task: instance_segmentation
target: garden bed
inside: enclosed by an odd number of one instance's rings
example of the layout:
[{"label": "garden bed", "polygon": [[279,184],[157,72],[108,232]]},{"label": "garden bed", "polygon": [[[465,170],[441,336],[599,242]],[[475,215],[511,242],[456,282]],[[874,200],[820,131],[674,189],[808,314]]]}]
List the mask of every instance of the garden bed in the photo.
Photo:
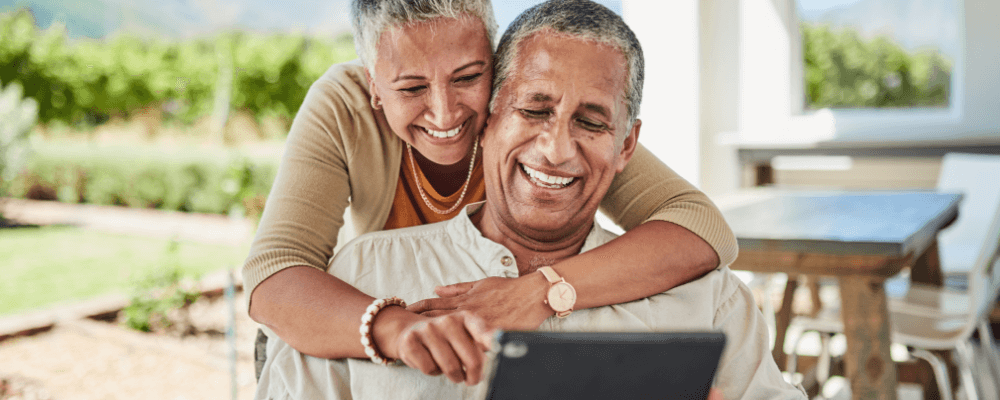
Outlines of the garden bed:
[{"label": "garden bed", "polygon": [[[230,321],[230,303],[221,295],[205,296],[190,306],[190,315],[184,328],[145,333],[123,327],[116,318],[110,321],[86,319],[60,323],[47,332],[0,342],[0,399],[126,399],[147,398],[170,399],[231,399],[231,351],[225,333]],[[257,325],[247,315],[242,293],[237,293],[232,304],[235,308],[236,382],[238,399],[251,399],[255,388],[252,351]]]}]

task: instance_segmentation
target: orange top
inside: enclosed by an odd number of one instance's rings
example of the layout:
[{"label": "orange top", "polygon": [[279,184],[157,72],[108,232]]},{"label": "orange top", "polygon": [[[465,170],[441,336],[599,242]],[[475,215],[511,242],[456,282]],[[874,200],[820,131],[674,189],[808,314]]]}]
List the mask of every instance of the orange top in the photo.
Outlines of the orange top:
[{"label": "orange top", "polygon": [[441,196],[430,184],[420,169],[419,164],[415,164],[418,176],[414,177],[407,151],[403,150],[402,155],[403,159],[400,166],[400,173],[391,209],[384,230],[393,229],[420,225],[448,220],[462,212],[465,205],[484,200],[485,196],[485,187],[482,157],[477,157],[468,186],[467,192],[461,206],[449,214],[439,214],[430,209],[422,199],[416,185],[421,185],[430,203],[440,210],[446,210],[452,207],[463,193],[461,187],[454,193],[449,196]]}]

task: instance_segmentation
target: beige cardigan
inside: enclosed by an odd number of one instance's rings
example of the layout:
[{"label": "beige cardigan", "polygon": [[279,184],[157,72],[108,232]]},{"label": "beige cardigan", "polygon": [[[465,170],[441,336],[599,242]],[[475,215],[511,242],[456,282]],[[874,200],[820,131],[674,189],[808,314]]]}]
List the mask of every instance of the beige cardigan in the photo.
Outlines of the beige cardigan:
[{"label": "beige cardigan", "polygon": [[[285,150],[253,243],[242,270],[245,290],[250,293],[266,278],[285,268],[304,265],[325,271],[337,245],[339,232],[341,242],[365,233],[381,230],[389,214],[399,175],[403,143],[390,129],[382,114],[373,112],[363,67],[356,62],[333,65],[310,89],[290,129]],[[708,197],[675,173],[640,145],[624,171],[616,177],[601,205],[601,210],[626,231],[648,220],[661,220],[678,224],[703,238],[718,254],[721,267],[735,261],[737,250],[735,237],[718,210]],[[340,232],[348,205],[354,232]]]}]

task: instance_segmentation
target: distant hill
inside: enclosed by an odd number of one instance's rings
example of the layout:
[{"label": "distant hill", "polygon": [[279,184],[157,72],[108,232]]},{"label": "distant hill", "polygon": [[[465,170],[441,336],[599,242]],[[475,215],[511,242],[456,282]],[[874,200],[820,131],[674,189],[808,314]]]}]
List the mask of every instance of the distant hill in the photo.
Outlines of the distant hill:
[{"label": "distant hill", "polygon": [[335,34],[350,30],[347,0],[161,0],[157,1],[141,0],[0,0],[0,11],[8,11],[22,7],[30,8],[39,26],[47,29],[55,20],[65,24],[70,37],[81,37],[102,38],[120,30],[141,34],[180,38],[195,36],[215,31],[221,28],[236,27],[257,31],[297,31],[318,34]]}]

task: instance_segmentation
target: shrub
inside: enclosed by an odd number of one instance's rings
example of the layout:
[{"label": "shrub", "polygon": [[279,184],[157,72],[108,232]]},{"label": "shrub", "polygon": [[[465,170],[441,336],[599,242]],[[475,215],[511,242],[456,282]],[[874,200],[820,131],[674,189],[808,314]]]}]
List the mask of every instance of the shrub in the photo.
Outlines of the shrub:
[{"label": "shrub", "polygon": [[266,197],[276,172],[277,160],[270,158],[250,157],[225,148],[205,149],[190,148],[167,150],[152,146],[103,146],[88,144],[45,143],[38,146],[25,171],[13,181],[12,195],[19,197],[75,203],[80,202],[102,205],[111,205],[191,212],[259,216],[260,210],[245,205],[255,203]]},{"label": "shrub", "polygon": [[934,50],[908,51],[896,43],[884,37],[865,39],[852,29],[834,29],[824,24],[802,23],[804,49],[806,99],[807,107],[813,109],[829,107],[842,108],[874,107],[880,108],[927,107],[947,107],[951,83],[952,62]]},{"label": "shrub", "polygon": [[[32,98],[22,99],[22,89],[19,84],[14,83],[0,90],[0,197],[5,196],[8,183],[23,166],[28,157],[28,136],[31,128],[34,124],[37,117],[37,104]],[[0,88],[4,87],[0,81]]]},{"label": "shrub", "polygon": [[184,282],[177,258],[178,246],[177,242],[171,242],[166,250],[167,254],[168,265],[138,281],[135,286],[134,292],[129,305],[122,310],[123,316],[123,324],[130,328],[145,332],[164,331],[172,327],[177,320],[183,324],[188,320],[186,313],[189,305],[193,303],[200,297],[200,293],[188,283]]}]

